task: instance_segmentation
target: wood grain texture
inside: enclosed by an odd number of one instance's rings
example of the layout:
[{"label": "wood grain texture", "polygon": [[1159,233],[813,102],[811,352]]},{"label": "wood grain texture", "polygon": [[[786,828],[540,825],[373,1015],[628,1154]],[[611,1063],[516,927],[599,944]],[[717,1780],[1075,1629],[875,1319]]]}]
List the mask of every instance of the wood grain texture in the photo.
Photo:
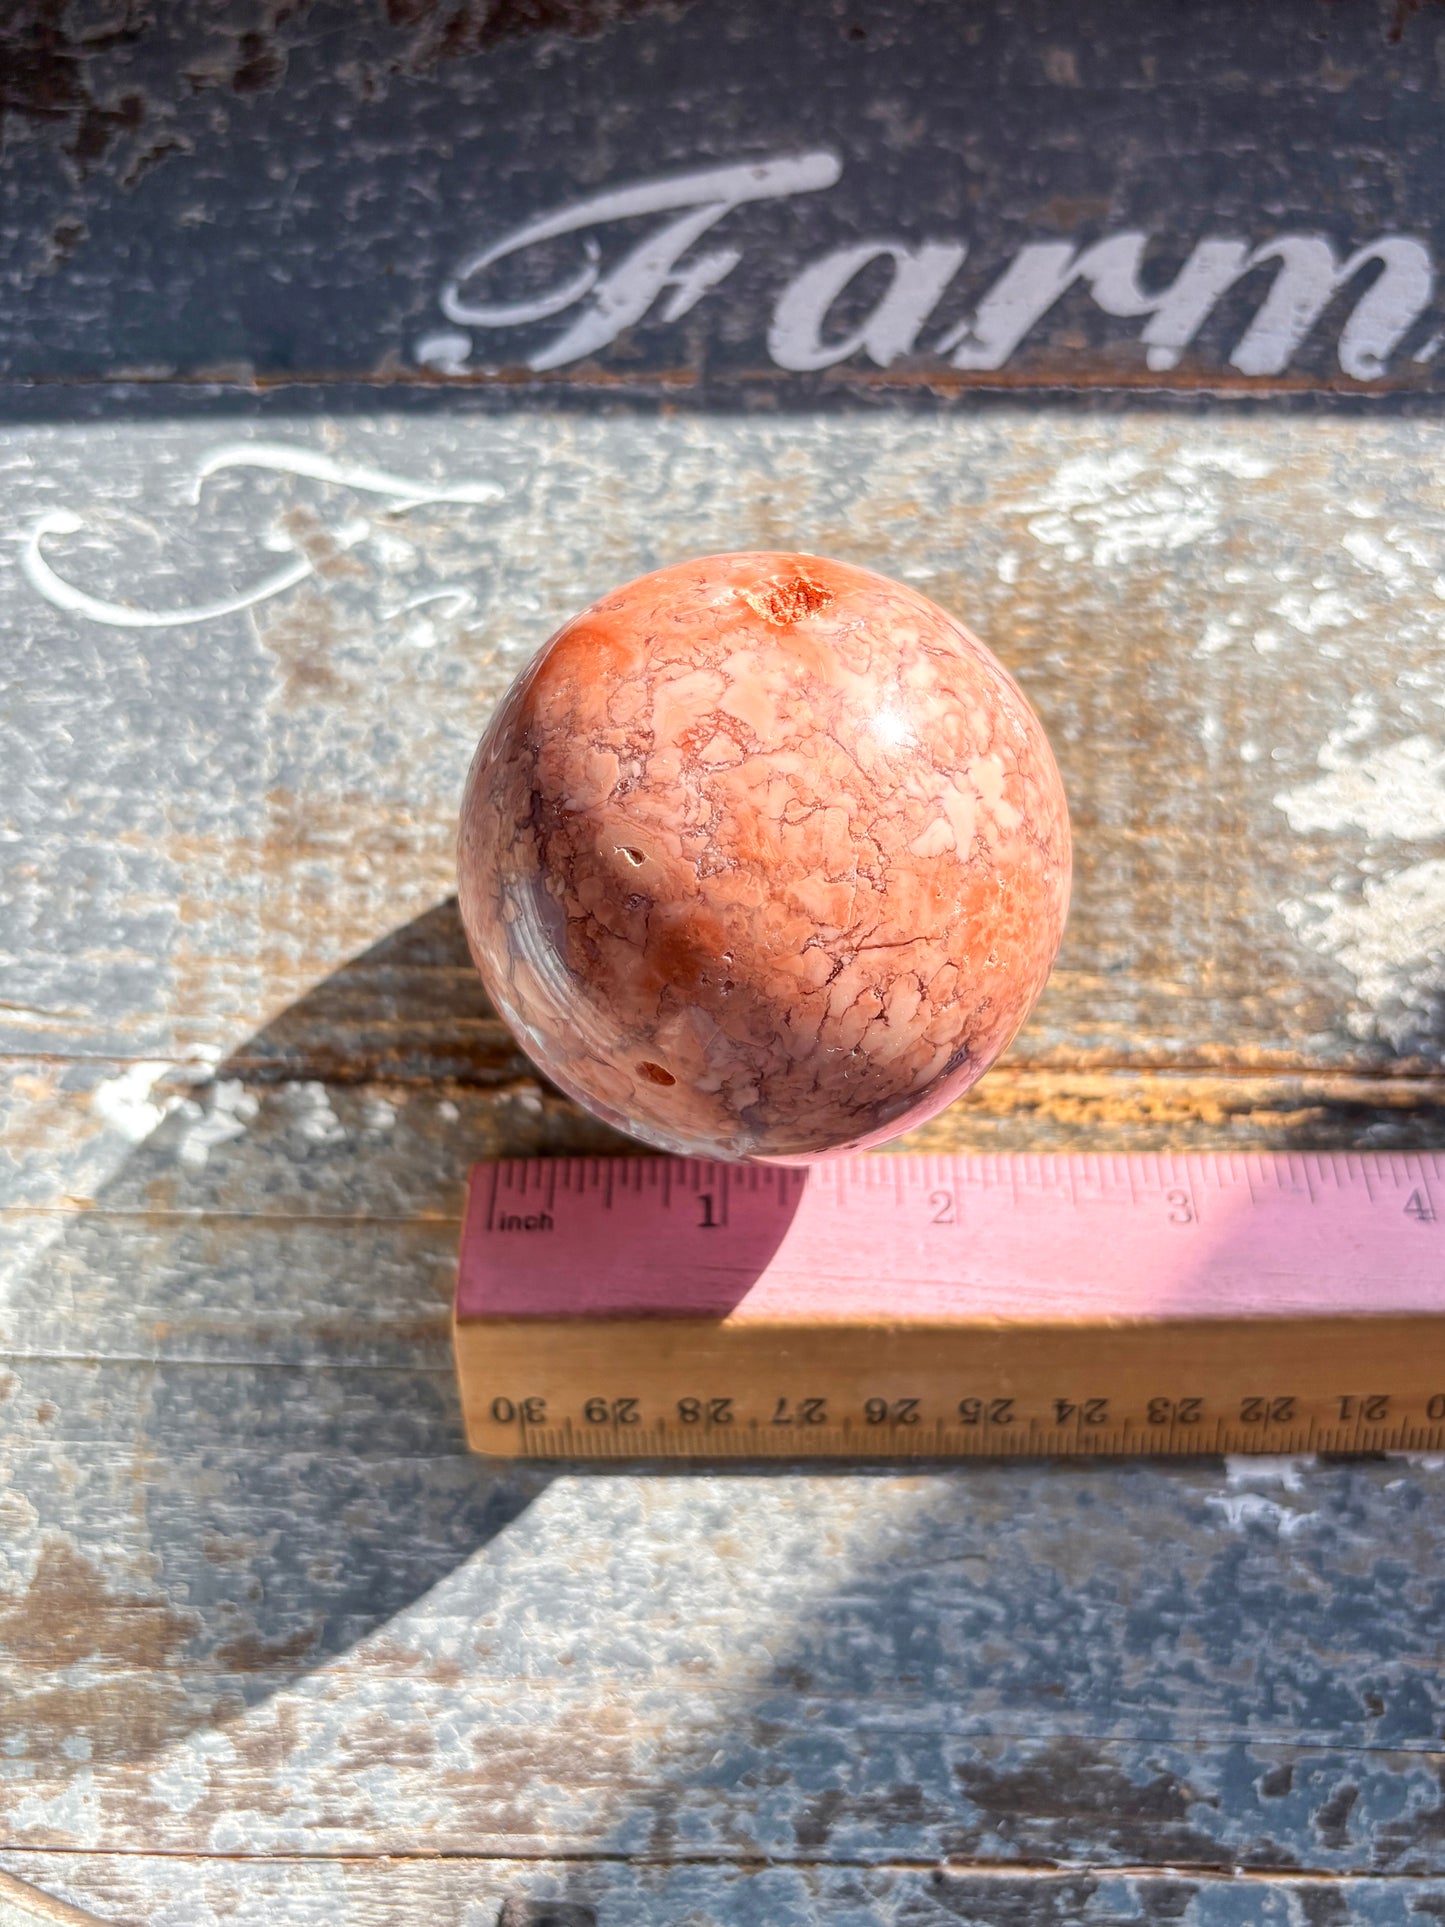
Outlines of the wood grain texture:
[{"label": "wood grain texture", "polygon": [[3,1805],[9,1846],[235,1854],[475,1854],[607,1858],[1033,1862],[1431,1873],[1437,1864],[1441,1782],[1440,1593],[1434,1566],[1445,1488],[1439,1465],[994,1467],[963,1473],[584,1474],[486,1466],[464,1452],[450,1375],[331,1367],[105,1364],[52,1359],[8,1363],[7,1603],[1,1617],[9,1756]]},{"label": "wood grain texture", "polygon": [[1333,1879],[1064,1871],[1049,1873],[952,1869],[860,1869],[843,1866],[757,1867],[538,1864],[462,1858],[434,1863],[391,1862],[376,1866],[277,1858],[266,1864],[221,1862],[205,1869],[162,1857],[83,1855],[59,1867],[32,1853],[6,1856],[11,1863],[84,1897],[106,1922],[222,1920],[244,1927],[301,1927],[315,1920],[345,1921],[347,1927],[390,1927],[420,1917],[444,1927],[605,1927],[610,1921],[662,1927],[681,1921],[714,1927],[869,1927],[880,1921],[918,1927],[1071,1927],[1081,1920],[1109,1927],[1329,1927],[1433,1927],[1443,1893],[1439,1881]]},{"label": "wood grain texture", "polygon": [[[489,1927],[505,1899],[551,1893],[616,1920],[1429,1920],[1441,1897],[1445,1469],[1435,1463],[1039,1467],[714,1477],[486,1468],[464,1453],[445,1330],[464,1172],[475,1157],[622,1148],[536,1079],[479,995],[450,905],[452,817],[469,748],[501,686],[562,615],[620,577],[685,549],[798,541],[905,574],[976,622],[1029,688],[1060,749],[1084,862],[1063,968],[1014,1055],[914,1148],[1408,1147],[1443,1142],[1437,893],[1445,823],[1437,582],[1445,573],[1434,437],[1410,422],[1013,415],[850,421],[275,418],[265,438],[422,477],[499,479],[503,500],[386,510],[384,498],[276,470],[228,470],[187,500],[204,452],[261,430],[183,422],[7,430],[0,789],[4,883],[0,1341],[4,1348],[0,1837],[14,1873],[122,1921],[390,1919],[415,1911]],[[313,571],[292,589],[205,624],[123,629],[47,603],[17,565],[40,515],[64,506],[87,520],[42,551],[89,594],[158,610],[255,584],[284,536]],[[476,597],[402,606],[450,583]]]},{"label": "wood grain texture", "polygon": [[67,1891],[82,1893],[101,1918],[119,1923],[221,1919],[241,1927],[301,1927],[317,1920],[344,1921],[347,1927],[390,1927],[420,1917],[444,1927],[603,1927],[610,1922],[667,1927],[679,1921],[720,1927],[870,1927],[878,1921],[918,1927],[1069,1927],[1081,1920],[1104,1927],[1305,1927],[1433,1927],[1443,1894],[1439,1881],[1336,1879],[1062,1871],[1049,1873],[952,1869],[861,1869],[843,1866],[755,1867],[542,1864],[461,1858],[428,1864],[391,1861],[375,1867],[277,1857],[266,1864],[222,1862],[206,1867],[143,1854],[74,1856],[60,1867],[35,1854],[17,1854],[7,1860]]},{"label": "wood grain texture", "polygon": [[[1436,964],[1442,800],[1437,613],[1445,553],[1432,430],[1409,422],[1121,419],[992,414],[943,420],[626,422],[497,416],[478,428],[395,417],[332,424],[329,452],[432,481],[497,480],[504,500],[387,511],[383,497],[278,472],[230,469],[207,484],[200,507],[176,506],[223,437],[195,424],[15,432],[9,522],[21,538],[58,505],[86,519],[87,537],[45,537],[50,564],[89,593],[165,610],[219,581],[241,593],[267,573],[255,546],[269,533],[312,571],[298,587],[201,627],[116,629],[52,607],[5,561],[17,685],[11,720],[5,1047],[44,1055],[218,1060],[236,1052],[347,1063],[497,1077],[508,1054],[443,925],[397,937],[450,893],[455,807],[470,749],[499,690],[558,620],[617,579],[683,551],[787,542],[897,570],[975,624],[1022,681],[1050,729],[1071,799],[1080,863],[1061,967],[1012,1061],[1038,1069],[1432,1075],[1442,1037]],[[387,1007],[408,985],[440,991],[447,1011],[401,1034]],[[314,423],[270,423],[267,439],[314,450]]]},{"label": "wood grain texture", "polygon": [[[862,0],[849,11],[748,0],[417,0],[336,11],[305,0],[234,11],[195,4],[71,17],[40,0],[16,0],[5,16],[7,325],[0,366],[10,397],[62,414],[87,383],[370,383],[374,396],[427,381],[450,396],[648,397],[668,405],[876,405],[885,397],[948,412],[972,386],[1289,394],[1441,394],[1440,311],[1427,282],[1440,257],[1441,83],[1431,9],[1363,4],[1323,11],[1311,0],[1123,12],[1102,0],[996,0],[966,8]],[[530,222],[620,188],[723,172],[731,181],[690,248],[658,209],[644,227],[661,267],[617,281],[642,224],[598,219],[589,233],[610,305],[576,287],[580,237],[466,267]],[[959,351],[959,335],[1026,248],[1047,251],[1035,325]],[[1334,266],[1386,235],[1418,265],[1404,283],[1394,262],[1393,330],[1353,328],[1372,269],[1363,261],[1332,291]],[[1248,334],[1279,268],[1249,253],[1285,239],[1333,248],[1312,271],[1288,270],[1306,323]],[[1176,301],[1173,324],[1145,337],[1153,306],[1200,243],[1213,299]],[[882,242],[905,256],[931,242],[900,313],[866,326],[886,287]],[[868,267],[809,320],[806,273],[861,245]],[[1049,299],[1065,263],[1103,241],[1115,243],[1113,273]],[[749,176],[767,162],[792,176],[792,192]],[[572,280],[566,301],[528,303]]]}]

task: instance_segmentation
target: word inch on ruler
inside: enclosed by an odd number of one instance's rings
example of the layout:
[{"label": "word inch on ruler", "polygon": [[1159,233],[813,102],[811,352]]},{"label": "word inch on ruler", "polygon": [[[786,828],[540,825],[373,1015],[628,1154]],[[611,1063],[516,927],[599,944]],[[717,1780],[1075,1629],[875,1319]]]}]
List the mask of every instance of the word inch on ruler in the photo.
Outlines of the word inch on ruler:
[{"label": "word inch on ruler", "polygon": [[455,1350],[470,1444],[486,1454],[554,1458],[968,1457],[1445,1449],[1445,1157],[1382,1154],[1152,1157],[882,1155],[795,1168],[656,1158],[534,1160],[478,1165],[471,1174],[455,1302]]}]

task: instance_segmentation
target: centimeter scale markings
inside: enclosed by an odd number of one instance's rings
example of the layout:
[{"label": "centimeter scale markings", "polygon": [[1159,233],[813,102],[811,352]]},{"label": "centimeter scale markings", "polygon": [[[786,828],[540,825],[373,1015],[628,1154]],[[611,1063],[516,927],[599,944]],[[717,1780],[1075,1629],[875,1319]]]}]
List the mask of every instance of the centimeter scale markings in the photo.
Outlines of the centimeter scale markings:
[{"label": "centimeter scale markings", "polygon": [[650,1157],[506,1161],[471,1172],[455,1300],[454,1339],[469,1443],[482,1453],[549,1458],[920,1458],[1445,1449],[1445,1158],[1429,1155],[919,1156],[891,1154],[790,1168]]}]

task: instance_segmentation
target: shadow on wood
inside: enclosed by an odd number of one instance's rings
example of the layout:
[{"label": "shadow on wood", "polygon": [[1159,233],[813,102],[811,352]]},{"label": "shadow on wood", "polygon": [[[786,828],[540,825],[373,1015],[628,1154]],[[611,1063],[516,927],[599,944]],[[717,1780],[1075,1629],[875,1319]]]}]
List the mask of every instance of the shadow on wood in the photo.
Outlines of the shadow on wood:
[{"label": "shadow on wood", "polygon": [[[26,1847],[143,1843],[156,1852],[412,1852],[584,1856],[551,1899],[597,1906],[618,1856],[759,1855],[775,1861],[1089,1858],[1107,1865],[1430,1868],[1438,1863],[1439,1589],[1430,1579],[1444,1488],[1429,1467],[1275,1468],[1272,1485],[1227,1484],[1217,1464],[936,1468],[909,1473],[777,1468],[706,1475],[490,1466],[464,1452],[446,1325],[465,1170],[477,1156],[620,1150],[619,1140],[539,1088],[476,991],[446,904],[337,971],[192,1090],[83,1207],[48,1214],[6,1309],[29,1349],[11,1362],[10,1555],[33,1576],[0,1603],[15,1838]],[[469,1023],[468,1047],[439,1075],[432,1053]],[[365,1071],[323,1081],[353,1035]]]}]

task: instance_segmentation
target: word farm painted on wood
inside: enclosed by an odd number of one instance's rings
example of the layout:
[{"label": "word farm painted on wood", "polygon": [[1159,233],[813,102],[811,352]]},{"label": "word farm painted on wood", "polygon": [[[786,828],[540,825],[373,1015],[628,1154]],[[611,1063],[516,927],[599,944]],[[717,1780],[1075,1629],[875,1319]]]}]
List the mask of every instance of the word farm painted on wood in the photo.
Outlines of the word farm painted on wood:
[{"label": "word farm painted on wood", "polygon": [[[1194,242],[1178,269],[1162,279],[1144,269],[1154,235],[1134,229],[1092,240],[1036,239],[1025,242],[961,321],[929,328],[965,271],[971,244],[964,238],[910,242],[898,237],[858,240],[803,263],[768,262],[779,288],[765,324],[767,356],[774,369],[806,374],[860,360],[884,370],[915,357],[925,367],[985,375],[1001,370],[1072,289],[1084,290],[1102,315],[1143,324],[1136,333],[1151,374],[1173,372],[1226,296],[1244,283],[1257,289],[1253,310],[1227,353],[1228,368],[1247,377],[1286,376],[1313,329],[1333,310],[1332,340],[1340,371],[1354,382],[1378,381],[1431,307],[1436,278],[1430,247],[1417,236],[1389,232],[1369,238],[1343,257],[1323,233],[1281,231],[1254,245],[1236,236],[1208,235]],[[742,244],[694,251],[701,237],[752,202],[785,199],[833,187],[844,173],[841,156],[827,149],[691,172],[606,190],[530,220],[463,260],[441,291],[439,305],[449,321],[477,332],[433,331],[416,343],[417,360],[444,375],[501,369],[517,331],[556,319],[562,325],[521,354],[529,370],[550,373],[604,353],[640,321],[677,324],[743,261]],[[502,301],[475,291],[488,273],[564,237],[582,241],[582,264],[555,284],[525,297]],[[878,266],[887,277],[848,327],[833,318],[865,276]],[[604,270],[602,242],[638,223],[642,233]],[[1436,330],[1412,346],[1415,363],[1432,361],[1443,338]]]}]

